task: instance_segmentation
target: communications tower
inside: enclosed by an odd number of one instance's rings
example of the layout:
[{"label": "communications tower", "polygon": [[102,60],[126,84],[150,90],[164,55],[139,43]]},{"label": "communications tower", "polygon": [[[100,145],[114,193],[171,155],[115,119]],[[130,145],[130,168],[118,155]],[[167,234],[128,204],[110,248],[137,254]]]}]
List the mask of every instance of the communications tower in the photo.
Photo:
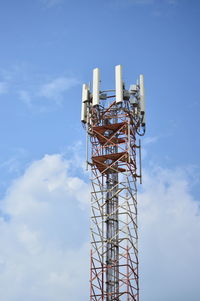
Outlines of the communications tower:
[{"label": "communications tower", "polygon": [[122,79],[122,65],[115,66],[115,89],[100,91],[100,70],[97,68],[93,70],[93,82],[91,91],[89,85],[84,83],[82,93],[82,105],[81,120],[86,130],[87,140],[87,166],[89,165],[91,169],[91,250],[90,273],[90,301],[139,301],[138,249],[137,201],[137,188],[136,183],[138,177],[141,184],[141,146],[138,136],[143,136],[145,132],[144,76],[140,75],[136,84],[131,85],[129,90],[125,89],[125,84]]}]

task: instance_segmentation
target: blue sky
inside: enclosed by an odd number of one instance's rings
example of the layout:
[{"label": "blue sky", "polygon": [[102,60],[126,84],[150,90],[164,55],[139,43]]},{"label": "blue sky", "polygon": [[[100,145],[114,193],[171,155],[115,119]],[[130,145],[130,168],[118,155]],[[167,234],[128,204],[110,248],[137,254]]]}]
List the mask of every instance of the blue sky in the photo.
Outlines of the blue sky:
[{"label": "blue sky", "polygon": [[[134,83],[140,73],[144,73],[145,79],[147,110],[147,133],[143,141],[143,157],[144,181],[141,196],[141,245],[145,246],[141,251],[142,293],[143,301],[164,301],[170,298],[162,295],[170,271],[168,267],[161,264],[156,267],[152,260],[159,257],[161,262],[169,260],[169,265],[175,265],[176,259],[175,255],[182,254],[175,268],[170,300],[199,300],[200,294],[196,280],[200,275],[195,268],[199,262],[197,255],[200,248],[200,241],[196,234],[200,230],[199,211],[200,190],[199,185],[199,156],[200,146],[198,134],[199,127],[200,43],[199,35],[200,27],[200,4],[198,0],[110,0],[104,1],[31,0],[10,1],[0,1],[0,35],[1,39],[0,60],[0,135],[1,139],[0,150],[0,230],[2,239],[0,251],[0,287],[9,287],[10,282],[14,283],[13,294],[7,289],[0,291],[5,301],[30,300],[66,300],[66,296],[70,296],[71,300],[88,300],[87,269],[89,226],[88,208],[89,176],[83,169],[85,136],[80,121],[81,85],[91,80],[92,69],[98,66],[101,70],[102,88],[114,88],[114,66],[122,63],[124,79],[128,88],[130,83]],[[189,283],[181,275],[191,267],[191,279]],[[81,265],[80,273],[74,272],[71,262]],[[190,256],[194,259],[189,268],[184,264]],[[170,256],[167,250],[169,244],[175,249]],[[168,214],[164,215],[166,203],[168,207]],[[28,262],[28,257],[32,258],[32,267]],[[40,284],[37,280],[38,273],[41,274]],[[191,244],[190,251],[184,246]],[[162,289],[156,289],[156,282]],[[155,241],[149,240],[151,234]],[[80,260],[84,255],[85,263]],[[80,285],[79,293],[75,288]],[[154,197],[152,191],[158,191]],[[47,292],[50,285],[52,292]],[[174,227],[168,228],[170,222]],[[54,226],[46,227],[53,222]]]}]

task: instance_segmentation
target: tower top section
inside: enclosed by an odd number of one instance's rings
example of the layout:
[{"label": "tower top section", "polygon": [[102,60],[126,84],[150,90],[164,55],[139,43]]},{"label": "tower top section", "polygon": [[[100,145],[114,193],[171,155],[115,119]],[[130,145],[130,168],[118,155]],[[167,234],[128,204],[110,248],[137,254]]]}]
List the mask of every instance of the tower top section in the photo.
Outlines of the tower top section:
[{"label": "tower top section", "polygon": [[126,88],[123,80],[122,71],[122,66],[118,64],[115,68],[115,89],[106,90],[102,91],[100,85],[101,81],[100,76],[100,69],[98,68],[93,69],[93,75],[92,86],[85,84],[83,84],[82,93],[82,100],[81,121],[84,125],[86,124],[91,125],[91,113],[95,111],[98,116],[102,110],[111,105],[111,101],[113,101],[113,104],[119,108],[119,110],[128,110],[135,122],[135,126],[137,127],[137,131],[139,135],[144,135],[146,127],[145,99],[144,82],[144,75],[140,74],[135,84],[130,85],[129,89]]}]

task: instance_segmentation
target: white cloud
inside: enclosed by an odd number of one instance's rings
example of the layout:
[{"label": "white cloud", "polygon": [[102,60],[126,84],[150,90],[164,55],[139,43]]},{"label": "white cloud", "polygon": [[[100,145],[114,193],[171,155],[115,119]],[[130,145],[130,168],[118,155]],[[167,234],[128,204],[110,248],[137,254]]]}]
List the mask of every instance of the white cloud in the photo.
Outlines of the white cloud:
[{"label": "white cloud", "polygon": [[30,65],[17,65],[7,70],[0,70],[0,74],[3,79],[0,83],[0,94],[4,94],[9,92],[17,94],[19,100],[21,100],[25,105],[31,109],[35,109],[40,111],[44,111],[55,107],[61,105],[65,98],[64,97],[65,95],[70,89],[79,84],[79,80],[74,77],[66,76],[54,76],[46,74],[40,74],[34,73]]},{"label": "white cloud", "polygon": [[25,90],[21,90],[19,91],[18,92],[19,97],[28,107],[32,107],[32,100],[31,96],[29,92]]},{"label": "white cloud", "polygon": [[5,82],[0,82],[0,94],[6,94],[8,91],[8,84]]},{"label": "white cloud", "polygon": [[199,283],[200,273],[199,269],[200,263],[200,239],[199,235],[200,231],[200,219],[199,202],[195,201],[192,196],[190,190],[190,181],[184,171],[180,169],[170,170],[159,168],[144,174],[143,192],[138,196],[140,206],[139,210],[140,232],[140,250],[141,294],[141,299],[145,301],[165,301],[169,299],[173,301],[180,300],[187,300],[196,301],[200,299],[200,290]]},{"label": "white cloud", "polygon": [[158,136],[150,136],[143,139],[143,144],[146,145],[151,144],[157,142],[158,138]]},{"label": "white cloud", "polygon": [[31,109],[39,109],[40,111],[44,111],[47,109],[52,107],[61,105],[64,100],[64,96],[66,92],[78,84],[80,83],[77,79],[68,77],[57,77],[53,79],[52,80],[42,84],[35,84],[34,87],[27,87],[27,89],[22,89],[18,90],[18,95],[20,100]]},{"label": "white cloud", "polygon": [[148,136],[150,137],[145,137],[142,142],[142,159],[145,159],[148,155],[148,150],[147,146],[150,144],[156,143],[158,141],[159,137],[157,136]]},{"label": "white cloud", "polygon": [[[66,300],[66,296],[70,300],[79,301],[82,295],[85,300],[89,292],[88,285],[88,272],[89,250],[87,242],[89,225],[88,224],[88,212],[87,212],[89,197],[89,186],[77,177],[71,177],[67,171],[71,165],[59,155],[46,155],[43,159],[33,162],[25,172],[23,176],[14,181],[1,203],[1,209],[9,217],[9,221],[4,221],[4,214],[0,219],[0,238],[1,242],[0,253],[0,292],[2,300],[11,301],[28,299],[32,301],[55,300]],[[76,291],[77,283],[80,283],[80,287],[79,292]],[[12,290],[10,290],[10,283],[12,283]]]},{"label": "white cloud", "polygon": [[52,99],[58,101],[59,101],[62,99],[63,93],[64,93],[68,90],[79,83],[78,82],[75,78],[58,77],[47,83],[42,85],[39,90],[38,94],[40,97],[44,97],[48,99]]},{"label": "white cloud", "polygon": [[7,172],[12,173],[14,173],[18,171],[19,169],[19,162],[17,158],[18,157],[12,157],[2,163],[0,163],[0,168],[6,168]]},{"label": "white cloud", "polygon": [[[71,300],[76,301],[89,299],[89,270],[88,266],[89,256],[88,234],[89,228],[89,194],[90,186],[78,177],[70,175],[73,162],[65,159],[60,155],[46,155],[40,160],[33,162],[25,171],[23,175],[15,180],[9,188],[4,198],[0,203],[1,214],[0,219],[0,292],[2,300],[11,301],[25,300],[36,301],[58,301]],[[185,300],[196,301],[200,299],[199,281],[200,247],[200,220],[198,202],[194,200],[190,191],[190,181],[185,172],[181,169],[170,170],[158,168],[144,173],[143,192],[139,194],[140,261],[141,299],[145,301]],[[4,220],[4,214],[9,215],[9,219]],[[9,288],[12,282],[12,290]]]}]

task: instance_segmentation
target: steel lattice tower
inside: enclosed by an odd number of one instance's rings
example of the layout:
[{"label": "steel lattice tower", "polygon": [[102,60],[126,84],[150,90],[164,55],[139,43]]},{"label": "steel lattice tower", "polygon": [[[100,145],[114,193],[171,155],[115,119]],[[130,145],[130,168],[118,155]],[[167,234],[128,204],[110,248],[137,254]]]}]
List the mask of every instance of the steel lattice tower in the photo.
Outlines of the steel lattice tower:
[{"label": "steel lattice tower", "polygon": [[82,105],[82,115],[81,120],[85,125],[87,133],[87,141],[90,140],[90,162],[87,154],[87,163],[91,168],[91,182],[92,186],[91,197],[91,253],[90,276],[90,301],[132,301],[139,301],[138,249],[137,201],[137,188],[136,183],[138,176],[141,183],[141,160],[139,160],[139,175],[137,171],[137,165],[136,154],[141,154],[140,139],[137,144],[137,135],[144,135],[145,129],[144,84],[143,75],[140,75],[139,83],[135,85],[131,85],[130,90],[126,90],[122,78],[122,69],[119,64],[116,68],[116,85],[115,90],[100,91],[100,83],[99,68],[93,70],[93,90],[91,94],[88,85],[83,84]]}]

